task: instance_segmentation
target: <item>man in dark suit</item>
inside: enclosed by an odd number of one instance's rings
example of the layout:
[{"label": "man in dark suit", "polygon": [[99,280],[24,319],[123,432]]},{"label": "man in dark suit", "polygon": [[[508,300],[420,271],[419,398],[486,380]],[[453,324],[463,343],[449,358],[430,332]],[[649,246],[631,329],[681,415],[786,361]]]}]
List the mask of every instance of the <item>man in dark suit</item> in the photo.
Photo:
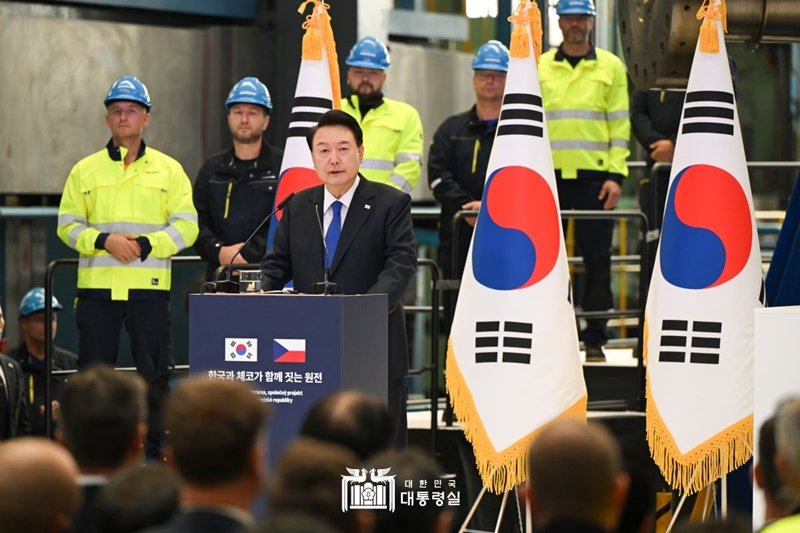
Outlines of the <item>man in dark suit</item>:
[{"label": "man in dark suit", "polygon": [[416,245],[410,213],[411,196],[389,186],[369,181],[358,173],[364,151],[362,131],[356,120],[345,112],[333,110],[323,114],[316,126],[310,129],[307,138],[316,171],[324,184],[299,192],[285,210],[273,240],[273,247],[262,260],[262,289],[267,290],[282,289],[289,280],[294,280],[294,288],[301,292],[313,292],[314,284],[324,280],[326,269],[330,282],[341,284],[344,294],[388,294],[389,344],[389,370],[388,407],[396,424],[396,445],[405,448],[407,436],[405,375],[408,369],[408,350],[403,307],[401,298],[416,271]]},{"label": "man in dark suit", "polygon": [[[27,436],[31,434],[31,427],[24,396],[24,387],[22,370],[18,363],[0,352],[0,441],[22,436]],[[5,323],[1,306],[0,309],[0,340],[2,337]]]},{"label": "man in dark suit", "polygon": [[173,464],[184,483],[181,493],[181,509],[175,518],[166,525],[145,531],[149,533],[245,533],[255,524],[248,507],[262,487],[265,479],[266,445],[263,440],[268,417],[268,407],[243,383],[236,381],[220,381],[203,378],[185,380],[177,389],[167,409],[166,424],[169,434],[164,456]]}]

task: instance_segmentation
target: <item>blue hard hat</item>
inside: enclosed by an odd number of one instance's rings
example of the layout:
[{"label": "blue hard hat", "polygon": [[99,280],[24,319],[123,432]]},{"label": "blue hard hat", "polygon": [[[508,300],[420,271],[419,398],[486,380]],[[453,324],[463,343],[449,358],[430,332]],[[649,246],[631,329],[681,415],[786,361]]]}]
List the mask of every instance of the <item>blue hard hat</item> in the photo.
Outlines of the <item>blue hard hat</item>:
[{"label": "blue hard hat", "polygon": [[373,37],[366,37],[356,42],[351,49],[349,54],[345,62],[347,66],[380,70],[386,70],[390,65],[390,59],[388,50],[384,43]]},{"label": "blue hard hat", "polygon": [[107,108],[111,102],[123,100],[126,101],[131,101],[143,104],[149,113],[151,106],[151,100],[146,86],[134,76],[124,76],[114,82],[110,88],[104,100],[104,104]]},{"label": "blue hard hat", "polygon": [[472,70],[493,70],[507,72],[509,61],[509,50],[504,44],[496,40],[491,40],[479,47],[474,56],[471,64]]},{"label": "blue hard hat", "polygon": [[257,105],[266,108],[268,114],[272,109],[271,98],[268,89],[261,81],[254,77],[245,77],[236,83],[228,94],[225,104],[228,109],[233,105],[239,103],[245,103]]},{"label": "blue hard hat", "polygon": [[560,0],[556,7],[556,11],[557,15],[585,15],[596,16],[596,11],[593,0]]},{"label": "blue hard hat", "polygon": [[[45,309],[45,290],[39,286],[30,290],[22,299],[20,303],[19,312],[20,317],[24,317],[36,312],[41,311]],[[52,300],[52,306],[54,310],[61,310],[63,307],[53,295]]]}]

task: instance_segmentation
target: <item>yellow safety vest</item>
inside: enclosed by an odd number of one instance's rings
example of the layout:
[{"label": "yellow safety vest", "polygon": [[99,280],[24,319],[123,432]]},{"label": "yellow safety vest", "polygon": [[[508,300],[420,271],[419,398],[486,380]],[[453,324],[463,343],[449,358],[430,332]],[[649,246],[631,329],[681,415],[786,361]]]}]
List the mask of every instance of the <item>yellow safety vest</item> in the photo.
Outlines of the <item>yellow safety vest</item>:
[{"label": "yellow safety vest", "polygon": [[787,517],[779,519],[763,528],[760,533],[797,533],[800,529],[800,515],[792,515]]},{"label": "yellow safety vest", "polygon": [[578,171],[602,171],[628,176],[626,161],[630,153],[628,146],[630,136],[629,103],[627,78],[623,64],[614,54],[601,49],[593,48],[595,58],[591,53],[573,68],[567,60],[556,60],[557,48],[542,54],[538,71],[542,89],[542,95],[555,168],[561,171],[562,178],[573,179],[578,177]]},{"label": "yellow safety vest", "polygon": [[361,116],[357,95],[342,99],[341,109],[357,119],[363,131],[364,141],[364,158],[360,168],[361,172],[368,180],[388,184],[409,194],[420,179],[423,147],[423,128],[419,114],[415,108],[406,103],[384,97],[382,103],[368,112],[365,118]]},{"label": "yellow safety vest", "polygon": [[[193,244],[198,234],[197,213],[193,204],[190,180],[179,163],[172,158],[150,147],[125,170],[124,166],[125,148],[120,146],[121,161],[112,160],[107,147],[87,157],[74,166],[67,180],[60,205],[57,232],[63,242],[79,252],[78,289],[111,289],[111,300],[127,300],[130,289],[169,291],[171,284],[171,256]],[[138,259],[126,264],[119,261],[106,251],[95,249],[95,242],[100,233],[124,232],[147,237],[153,249],[145,261]]]}]

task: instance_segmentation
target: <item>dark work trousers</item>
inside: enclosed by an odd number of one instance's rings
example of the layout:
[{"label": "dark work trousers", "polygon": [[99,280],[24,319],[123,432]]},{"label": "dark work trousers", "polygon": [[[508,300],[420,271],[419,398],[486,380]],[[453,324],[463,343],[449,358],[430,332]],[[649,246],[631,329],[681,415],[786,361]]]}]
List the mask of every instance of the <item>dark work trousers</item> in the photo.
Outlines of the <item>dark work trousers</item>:
[{"label": "dark work trousers", "polygon": [[407,404],[407,391],[404,378],[398,378],[389,381],[388,390],[388,410],[395,427],[395,448],[399,450],[406,450],[408,443]]},{"label": "dark work trousers", "polygon": [[[613,227],[613,220],[575,220],[575,238],[579,253],[583,257],[585,268],[585,282],[581,305],[584,311],[606,311],[613,308],[613,299],[611,291],[611,250]],[[557,179],[557,186],[561,210],[603,210],[603,201],[598,199],[603,182],[575,179]],[[588,327],[581,333],[585,345],[604,346],[608,339],[606,328],[607,319],[591,319],[586,321]],[[566,220],[564,225],[565,231],[567,226]]]},{"label": "dark work trousers", "polygon": [[[641,210],[647,217],[650,230],[657,229],[660,231],[663,221],[664,211],[668,190],[670,173],[670,168],[663,168],[658,171],[655,183],[656,193],[653,199],[653,184],[650,179],[650,173],[648,170],[648,177],[641,180],[639,190],[639,202]],[[648,252],[646,260],[649,267],[648,271],[652,277],[653,268],[654,268],[659,239],[648,242]]]},{"label": "dark work trousers", "polygon": [[82,369],[96,363],[106,363],[115,367],[117,362],[120,334],[123,322],[128,333],[134,362],[138,372],[148,384],[148,431],[145,447],[147,459],[160,460],[164,432],[162,419],[164,409],[169,397],[169,377],[174,366],[171,335],[169,301],[117,301],[79,298],[76,309],[76,318],[79,335],[79,355],[78,368]]}]

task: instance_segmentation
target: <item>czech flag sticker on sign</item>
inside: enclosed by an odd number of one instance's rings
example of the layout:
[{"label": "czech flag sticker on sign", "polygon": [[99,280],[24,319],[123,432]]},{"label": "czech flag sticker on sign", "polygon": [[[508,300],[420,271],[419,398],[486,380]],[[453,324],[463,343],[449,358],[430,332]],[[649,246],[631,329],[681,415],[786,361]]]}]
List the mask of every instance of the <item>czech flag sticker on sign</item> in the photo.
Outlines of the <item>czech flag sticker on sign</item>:
[{"label": "czech flag sticker on sign", "polygon": [[306,339],[274,339],[273,346],[273,362],[280,363],[306,363]]}]

